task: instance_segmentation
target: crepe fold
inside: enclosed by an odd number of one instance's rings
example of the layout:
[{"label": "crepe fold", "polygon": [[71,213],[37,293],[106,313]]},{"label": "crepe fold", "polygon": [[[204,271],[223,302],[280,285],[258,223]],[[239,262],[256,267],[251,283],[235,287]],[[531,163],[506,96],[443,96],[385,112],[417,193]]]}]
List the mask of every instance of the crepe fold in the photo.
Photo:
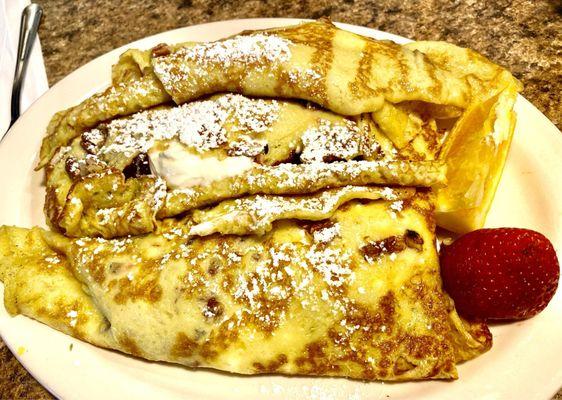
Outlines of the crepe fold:
[{"label": "crepe fold", "polygon": [[[160,45],[150,50],[128,50],[112,69],[112,86],[78,105],[53,116],[41,149],[39,167],[46,167],[46,214],[51,227],[72,236],[101,236],[106,238],[154,231],[158,220],[244,194],[296,194],[288,190],[275,193],[271,187],[249,188],[242,173],[230,180],[238,182],[236,189],[229,190],[230,179],[214,182],[214,188],[201,197],[197,186],[183,192],[167,179],[163,202],[159,202],[162,182],[130,174],[131,169],[138,171],[139,160],[147,160],[152,147],[178,144],[202,157],[250,157],[260,177],[265,169],[286,164],[330,163],[351,160],[411,162],[405,173],[446,168],[444,172],[449,182],[464,182],[455,186],[445,185],[445,179],[414,179],[373,172],[377,179],[346,179],[340,185],[403,184],[434,187],[439,193],[436,199],[438,224],[459,233],[482,227],[506,160],[516,118],[512,110],[520,84],[509,72],[473,51],[442,42],[415,42],[404,45],[370,39],[337,28],[326,19],[288,27],[246,32],[219,41],[204,43],[187,42],[175,45]],[[109,181],[124,191],[124,196],[100,198]],[[485,152],[456,145],[465,142],[490,144]],[[89,187],[101,188],[95,196],[85,193],[83,179]],[[197,149],[197,143],[210,139],[215,145]],[[484,154],[469,164],[458,160]],[[98,222],[111,219],[119,222],[109,227]],[[83,196],[97,198],[84,205]],[[142,200],[131,204],[132,193]],[[209,131],[220,132],[218,137],[209,137]],[[95,219],[90,213],[102,211]],[[138,205],[139,216],[132,215]],[[171,128],[164,134],[162,126]]]},{"label": "crepe fold", "polygon": [[57,233],[8,227],[0,227],[0,279],[5,283],[5,306],[11,314],[23,314],[88,342],[144,358],[246,374],[273,373],[346,377],[371,380],[448,379],[457,377],[456,364],[485,352],[491,346],[491,335],[484,324],[466,322],[459,318],[449,297],[442,290],[435,241],[432,207],[425,193],[387,190],[368,195],[363,190],[362,200],[347,200],[336,206],[315,208],[309,198],[300,200],[309,206],[309,215],[324,219],[284,219],[296,215],[279,213],[270,230],[262,230],[263,234],[194,236],[190,230],[197,222],[216,220],[210,215],[182,221],[164,220],[156,233],[122,239],[69,239]]},{"label": "crepe fold", "polygon": [[478,99],[486,98],[516,82],[509,72],[470,50],[438,42],[417,42],[404,46],[388,41],[378,41],[339,29],[326,19],[313,22],[262,31],[250,31],[222,40],[206,43],[188,42],[176,45],[161,45],[151,51],[130,50],[123,54],[119,62],[114,66],[112,75],[113,85],[105,91],[93,96],[77,106],[58,113],[52,120],[42,147],[39,167],[45,166],[58,147],[66,145],[84,129],[118,116],[127,115],[173,100],[179,105],[218,92],[231,92],[254,96],[308,100],[338,114],[351,116],[375,112],[386,106],[407,101],[421,101],[426,103],[463,109]]}]

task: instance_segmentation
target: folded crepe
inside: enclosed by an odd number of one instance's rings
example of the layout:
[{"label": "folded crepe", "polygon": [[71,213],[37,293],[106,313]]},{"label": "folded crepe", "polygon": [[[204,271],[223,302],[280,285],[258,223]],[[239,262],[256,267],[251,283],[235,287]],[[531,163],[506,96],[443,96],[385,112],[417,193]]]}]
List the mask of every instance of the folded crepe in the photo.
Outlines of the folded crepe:
[{"label": "folded crepe", "polygon": [[[260,31],[249,31],[216,42],[161,45],[149,51],[128,50],[112,70],[112,87],[53,117],[42,145],[39,167],[46,167],[46,214],[51,227],[72,236],[89,235],[108,237],[151,232],[162,218],[181,214],[197,207],[244,194],[272,194],[267,185],[229,191],[230,179],[246,181],[239,176],[264,172],[271,176],[279,164],[313,163],[358,160],[408,160],[403,175],[426,175],[447,163],[447,186],[444,179],[381,179],[359,180],[348,176],[341,184],[400,184],[404,180],[415,186],[433,186],[439,193],[436,200],[438,224],[458,232],[482,227],[493,198],[509,148],[515,117],[512,110],[520,85],[509,72],[470,50],[439,42],[415,42],[404,45],[370,39],[337,28],[326,19],[294,26]],[[77,193],[84,177],[90,188],[107,184],[106,174],[120,174],[136,197],[146,200],[131,202],[129,193],[116,200],[106,197],[83,205]],[[192,200],[200,182],[208,183],[208,177],[177,174],[171,163],[180,158],[191,160],[181,170],[234,172],[211,179],[224,193],[200,202]],[[81,229],[92,224],[89,212],[82,213],[83,208],[97,211],[102,219],[113,212],[107,208],[119,209],[120,227]],[[163,200],[150,198],[161,191],[164,182],[142,176],[151,173],[164,180],[166,194]],[[458,160],[481,153],[483,158],[466,164]],[[464,142],[473,143],[473,147],[457,145]]]},{"label": "folded crepe", "polygon": [[[427,159],[413,160],[406,156],[393,158],[392,146],[365,117],[353,120],[303,104],[245,97],[240,95],[223,94],[177,107],[160,107],[113,120],[86,131],[65,147],[61,147],[46,168],[47,199],[46,212],[51,225],[70,236],[102,236],[106,238],[153,231],[157,219],[179,215],[192,209],[248,194],[297,194],[310,193],[329,187],[372,184],[423,186],[436,186],[445,182],[445,166],[428,154]],[[405,149],[395,154],[404,154],[410,150]]]},{"label": "folded crepe", "polygon": [[[56,233],[35,229],[0,227],[0,278],[5,284],[5,306],[11,314],[25,314],[61,331],[94,344],[144,358],[246,374],[274,373],[347,377],[370,380],[448,379],[457,377],[456,364],[481,354],[491,346],[491,336],[485,324],[469,323],[459,318],[449,297],[443,292],[436,252],[432,203],[426,194],[409,189],[355,188],[347,187],[324,194],[296,197],[289,204],[275,196],[256,196],[237,201],[231,200],[180,221],[169,218],[159,223],[155,234],[108,240],[97,238],[70,239]],[[232,211],[240,227],[232,233]],[[260,215],[269,214],[268,223],[260,224]]]},{"label": "folded crepe", "polygon": [[143,358],[247,374],[271,373],[346,377],[371,380],[456,379],[456,365],[489,350],[492,338],[486,324],[461,320],[441,285],[435,235],[436,224],[460,232],[482,227],[502,172],[514,127],[513,105],[520,85],[509,72],[470,50],[439,42],[415,42],[404,45],[370,39],[338,29],[326,19],[288,27],[243,33],[215,42],[160,45],[150,50],[128,50],[113,67],[111,87],[53,116],[42,144],[38,168],[45,168],[47,222],[54,232],[0,226],[0,279],[5,285],[5,306],[11,314],[23,314],[88,342]]}]

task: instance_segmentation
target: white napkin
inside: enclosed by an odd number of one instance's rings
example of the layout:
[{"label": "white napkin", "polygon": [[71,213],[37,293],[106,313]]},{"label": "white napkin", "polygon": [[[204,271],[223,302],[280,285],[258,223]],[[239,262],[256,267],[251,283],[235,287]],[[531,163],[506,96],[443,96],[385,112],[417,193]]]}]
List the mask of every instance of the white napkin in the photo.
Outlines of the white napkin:
[{"label": "white napkin", "polygon": [[[11,92],[16,60],[21,17],[21,13],[25,7],[29,4],[29,0],[0,0],[0,121],[0,138],[6,131],[10,121],[10,114]],[[38,37],[31,52],[31,54],[21,96],[21,112],[23,113],[31,104],[36,99],[48,89],[48,83],[40,45]]]}]

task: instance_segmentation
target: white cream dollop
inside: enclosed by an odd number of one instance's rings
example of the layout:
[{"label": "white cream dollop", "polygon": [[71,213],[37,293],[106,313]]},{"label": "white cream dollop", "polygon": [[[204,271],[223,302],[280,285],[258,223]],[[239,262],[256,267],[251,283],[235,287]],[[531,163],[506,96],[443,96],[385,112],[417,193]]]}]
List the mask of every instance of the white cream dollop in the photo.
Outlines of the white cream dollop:
[{"label": "white cream dollop", "polygon": [[165,146],[155,146],[148,151],[151,172],[155,175],[165,180],[168,186],[173,189],[187,188],[200,185],[207,185],[213,181],[222,179],[228,177],[239,175],[251,169],[256,165],[250,157],[239,156],[233,157],[226,157],[223,159],[209,155],[203,157],[177,142],[170,142]]}]

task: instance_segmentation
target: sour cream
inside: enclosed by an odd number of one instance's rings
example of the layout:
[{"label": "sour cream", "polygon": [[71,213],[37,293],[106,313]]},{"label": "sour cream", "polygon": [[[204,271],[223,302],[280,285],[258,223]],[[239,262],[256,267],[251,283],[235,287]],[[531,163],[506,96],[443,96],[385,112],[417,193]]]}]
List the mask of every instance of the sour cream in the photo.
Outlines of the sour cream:
[{"label": "sour cream", "polygon": [[202,156],[190,150],[186,147],[176,142],[170,142],[165,146],[156,146],[148,151],[149,160],[151,172],[165,180],[168,186],[173,189],[187,188],[200,185],[207,185],[214,181],[233,176],[239,175],[251,169],[256,165],[250,157],[239,156],[220,159],[215,156]]}]

